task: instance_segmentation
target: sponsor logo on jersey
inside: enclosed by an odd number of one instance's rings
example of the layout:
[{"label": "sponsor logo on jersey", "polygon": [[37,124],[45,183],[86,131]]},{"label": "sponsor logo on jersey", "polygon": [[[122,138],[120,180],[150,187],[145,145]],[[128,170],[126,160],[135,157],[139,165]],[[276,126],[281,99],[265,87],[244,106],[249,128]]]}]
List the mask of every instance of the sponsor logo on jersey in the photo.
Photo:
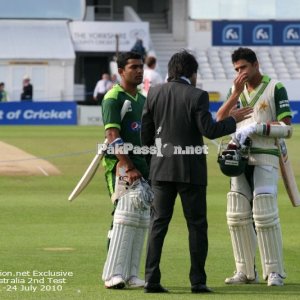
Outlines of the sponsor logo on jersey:
[{"label": "sponsor logo on jersey", "polygon": [[141,122],[139,121],[135,121],[131,123],[130,127],[132,131],[139,131],[141,127]]}]

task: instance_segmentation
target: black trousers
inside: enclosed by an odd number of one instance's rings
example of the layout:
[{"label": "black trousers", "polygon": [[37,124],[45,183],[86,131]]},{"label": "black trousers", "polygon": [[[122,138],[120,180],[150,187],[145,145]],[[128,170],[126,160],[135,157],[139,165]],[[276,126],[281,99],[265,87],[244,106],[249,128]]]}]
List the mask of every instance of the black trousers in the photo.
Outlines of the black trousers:
[{"label": "black trousers", "polygon": [[169,182],[152,182],[151,185],[154,192],[154,199],[151,211],[151,218],[148,238],[145,274],[145,281],[152,283],[159,283],[161,278],[160,266],[159,268],[164,240],[168,230],[168,226],[171,220],[173,213],[176,196],[179,193],[181,200],[184,214],[187,224],[189,235],[188,235],[191,266],[189,274],[191,285],[199,284],[206,284],[205,263],[208,249],[207,226],[206,186],[183,183]]}]

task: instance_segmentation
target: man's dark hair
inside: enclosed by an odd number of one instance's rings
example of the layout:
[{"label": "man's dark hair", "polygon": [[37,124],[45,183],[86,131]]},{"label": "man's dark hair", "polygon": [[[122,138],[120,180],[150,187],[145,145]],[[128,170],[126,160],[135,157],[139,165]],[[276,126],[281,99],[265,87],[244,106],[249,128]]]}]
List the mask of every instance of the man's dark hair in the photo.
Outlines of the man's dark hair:
[{"label": "man's dark hair", "polygon": [[197,73],[198,67],[198,63],[196,59],[192,54],[185,50],[179,52],[174,54],[171,58],[168,64],[168,82],[169,80],[181,78],[179,77],[184,76],[187,78],[191,78],[194,73]]},{"label": "man's dark hair", "polygon": [[127,64],[129,59],[143,59],[141,55],[139,53],[130,51],[128,52],[120,53],[117,58],[117,64],[118,68],[120,68],[124,69]]},{"label": "man's dark hair", "polygon": [[248,62],[252,63],[257,62],[257,57],[254,51],[249,48],[245,48],[241,47],[239,48],[233,52],[231,57],[232,59],[232,63],[234,63],[238,61],[239,60],[245,60]]}]

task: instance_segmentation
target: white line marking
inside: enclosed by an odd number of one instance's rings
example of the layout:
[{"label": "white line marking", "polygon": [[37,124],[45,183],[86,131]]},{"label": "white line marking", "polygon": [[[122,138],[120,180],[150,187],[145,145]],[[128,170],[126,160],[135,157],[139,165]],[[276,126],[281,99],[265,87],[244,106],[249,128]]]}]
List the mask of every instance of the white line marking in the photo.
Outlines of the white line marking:
[{"label": "white line marking", "polygon": [[37,167],[45,176],[49,176],[49,175],[42,167],[38,166]]}]

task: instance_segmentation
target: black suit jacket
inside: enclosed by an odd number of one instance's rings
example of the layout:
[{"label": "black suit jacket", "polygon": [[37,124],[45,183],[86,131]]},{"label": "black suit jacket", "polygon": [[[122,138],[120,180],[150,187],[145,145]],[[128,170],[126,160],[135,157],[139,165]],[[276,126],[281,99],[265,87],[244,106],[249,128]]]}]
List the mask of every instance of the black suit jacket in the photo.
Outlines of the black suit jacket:
[{"label": "black suit jacket", "polygon": [[[220,137],[235,132],[236,128],[236,121],[231,117],[227,118],[219,122],[214,121],[209,110],[209,100],[208,93],[189,84],[185,80],[179,79],[164,84],[160,86],[152,87],[149,91],[143,112],[142,119],[141,137],[143,145],[149,146],[154,145],[161,146],[161,154],[153,154],[151,158],[150,173],[150,179],[157,181],[165,181],[189,183],[203,185],[207,185],[207,173],[206,154],[182,155],[176,155],[171,153],[178,151],[174,147],[180,146],[183,150],[187,146],[203,146],[203,136],[212,139]],[[211,154],[215,155],[215,151]]]},{"label": "black suit jacket", "polygon": [[23,91],[21,95],[21,100],[32,100],[33,98],[33,86],[31,84],[27,84],[29,85],[23,87]]}]

